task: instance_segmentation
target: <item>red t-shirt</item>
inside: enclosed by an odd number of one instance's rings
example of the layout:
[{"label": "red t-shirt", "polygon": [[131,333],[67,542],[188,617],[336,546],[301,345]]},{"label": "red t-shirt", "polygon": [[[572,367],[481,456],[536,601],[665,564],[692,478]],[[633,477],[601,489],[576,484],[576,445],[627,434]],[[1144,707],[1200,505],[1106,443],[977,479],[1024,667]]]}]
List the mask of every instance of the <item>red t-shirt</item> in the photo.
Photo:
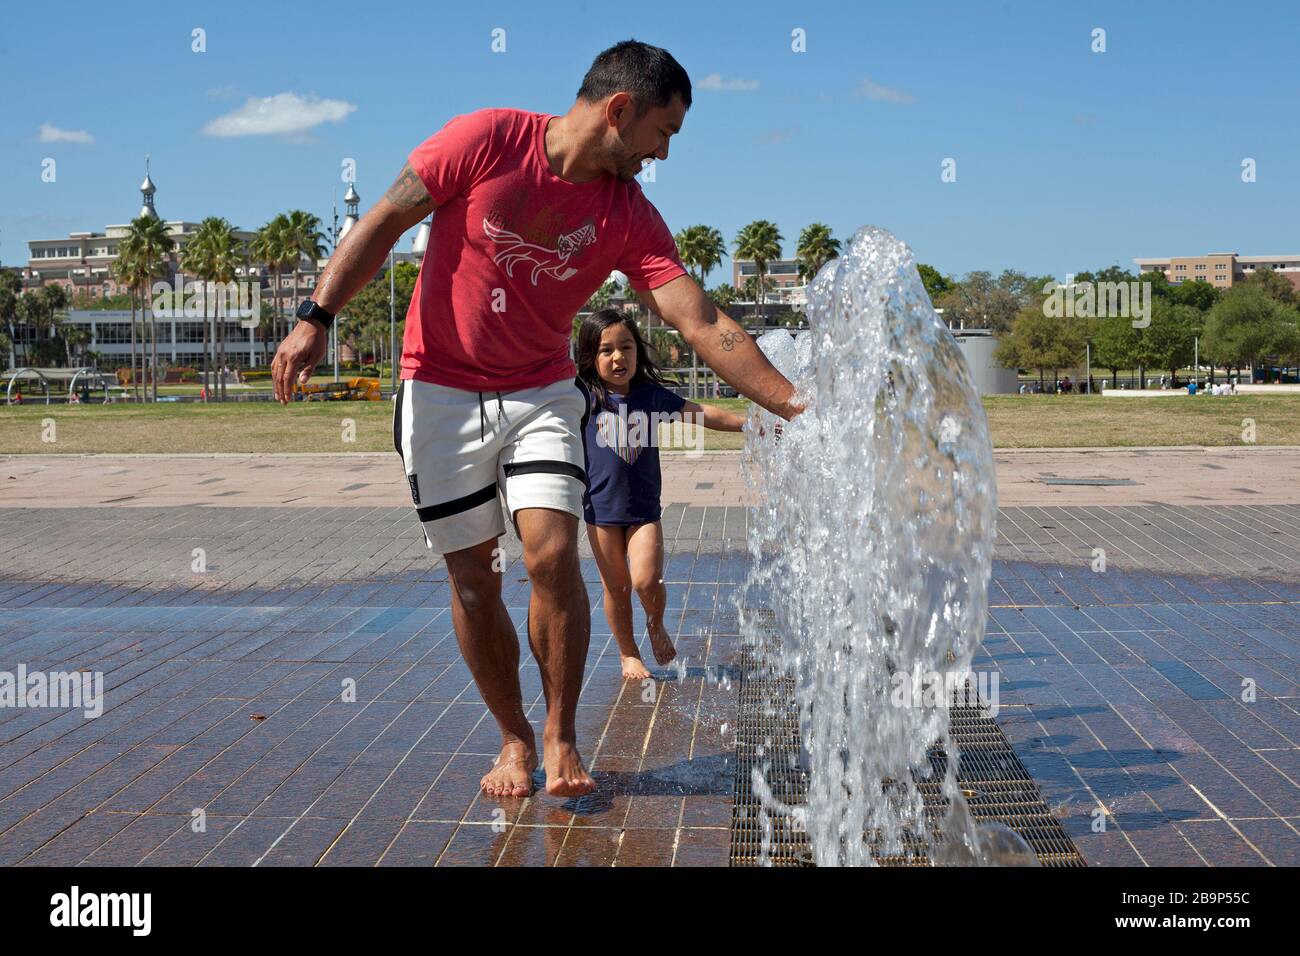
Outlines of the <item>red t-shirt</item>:
[{"label": "red t-shirt", "polygon": [[653,289],[685,273],[670,231],[636,182],[625,183],[610,175],[577,185],[553,175],[545,158],[544,135],[551,116],[510,109],[486,109],[454,118],[410,154],[409,161],[437,205],[430,238],[406,320],[401,376],[465,390],[503,391],[545,386],[576,374],[569,353],[573,317],[615,269],[622,271],[636,290]]}]

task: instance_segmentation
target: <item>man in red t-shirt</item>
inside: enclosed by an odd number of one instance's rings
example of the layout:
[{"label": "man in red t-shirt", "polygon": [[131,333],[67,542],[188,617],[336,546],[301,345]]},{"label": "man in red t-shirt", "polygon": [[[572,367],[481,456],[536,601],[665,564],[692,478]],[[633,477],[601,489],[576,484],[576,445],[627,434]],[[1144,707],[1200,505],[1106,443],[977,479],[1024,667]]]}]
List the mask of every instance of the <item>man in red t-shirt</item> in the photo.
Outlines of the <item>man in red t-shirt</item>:
[{"label": "man in red t-shirt", "polygon": [[498,537],[504,533],[503,502],[519,535],[532,588],[527,637],[539,666],[547,707],[543,738],[546,790],[556,796],[580,796],[595,789],[577,751],[575,721],[589,640],[590,610],[580,570],[577,534],[585,482],[582,431],[590,404],[568,355],[573,318],[614,269],[622,271],[645,304],[671,325],[724,380],[765,408],[787,419],[798,412],[793,389],[737,324],[715,307],[679,262],[674,238],[635,180],[645,160],[667,160],[669,138],[679,131],[692,99],[689,77],[668,52],[630,39],[601,53],[588,71],[574,105],[562,116],[492,108],[457,117],[414,150],[389,192],[347,233],[271,365],[277,400],[289,402],[295,380],[305,382],[323,356],[332,317],[376,274],[396,239],[436,209],[430,239],[407,317],[393,431],[428,546],[447,561],[453,620],[461,651],[503,735],[503,749],[480,786],[493,797],[531,794],[538,753],[519,685],[519,641],[502,600]]}]

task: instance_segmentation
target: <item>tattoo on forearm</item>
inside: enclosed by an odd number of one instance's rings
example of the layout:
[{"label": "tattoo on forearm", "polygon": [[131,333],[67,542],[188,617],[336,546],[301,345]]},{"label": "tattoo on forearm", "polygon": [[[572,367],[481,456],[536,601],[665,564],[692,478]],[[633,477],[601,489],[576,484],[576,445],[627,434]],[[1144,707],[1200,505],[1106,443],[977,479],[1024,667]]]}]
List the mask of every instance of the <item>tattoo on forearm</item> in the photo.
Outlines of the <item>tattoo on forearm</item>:
[{"label": "tattoo on forearm", "polygon": [[744,333],[740,332],[723,332],[721,342],[723,350],[729,352],[733,350],[735,346],[741,339]]},{"label": "tattoo on forearm", "polygon": [[402,209],[411,209],[428,202],[431,198],[423,182],[407,162],[403,167],[396,180],[386,193],[385,198],[394,205]]}]

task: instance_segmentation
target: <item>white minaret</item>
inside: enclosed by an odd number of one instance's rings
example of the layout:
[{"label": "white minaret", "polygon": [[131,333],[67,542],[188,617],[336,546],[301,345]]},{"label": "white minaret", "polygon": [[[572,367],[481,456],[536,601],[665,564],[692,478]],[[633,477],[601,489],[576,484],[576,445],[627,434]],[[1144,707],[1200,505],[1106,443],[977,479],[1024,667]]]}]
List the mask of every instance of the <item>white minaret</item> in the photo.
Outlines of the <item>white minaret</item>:
[{"label": "white minaret", "polygon": [[353,184],[349,184],[349,188],[344,198],[345,202],[345,218],[339,233],[339,241],[343,239],[351,228],[359,219],[358,209],[360,198]]},{"label": "white minaret", "polygon": [[139,217],[158,218],[154,203],[154,196],[156,189],[149,175],[149,158],[146,156],[146,176],[140,187],[143,201]]},{"label": "white minaret", "polygon": [[417,255],[423,256],[426,252],[431,231],[432,215],[429,219],[422,221],[412,241],[412,252]]}]

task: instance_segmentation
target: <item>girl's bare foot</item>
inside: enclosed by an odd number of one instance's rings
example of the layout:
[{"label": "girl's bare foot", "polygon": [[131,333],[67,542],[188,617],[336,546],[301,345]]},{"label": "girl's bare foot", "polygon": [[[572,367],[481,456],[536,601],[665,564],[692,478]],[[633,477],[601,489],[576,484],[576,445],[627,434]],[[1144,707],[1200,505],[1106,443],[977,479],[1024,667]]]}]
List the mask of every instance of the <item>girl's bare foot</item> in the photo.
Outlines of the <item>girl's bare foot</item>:
[{"label": "girl's bare foot", "polygon": [[535,748],[521,741],[516,741],[504,745],[492,768],[480,781],[481,788],[486,795],[497,797],[528,797],[533,791],[532,775],[537,766]]},{"label": "girl's bare foot", "polygon": [[660,625],[648,625],[647,629],[649,634],[652,650],[657,663],[662,666],[667,665],[676,657],[676,649],[670,634]]},{"label": "girl's bare foot", "polygon": [[594,791],[596,787],[595,782],[586,771],[576,748],[572,742],[565,742],[549,740],[544,744],[544,759],[547,779],[546,790],[549,795],[561,797],[581,797]]},{"label": "girl's bare foot", "polygon": [[622,677],[626,680],[642,680],[649,679],[651,675],[641,658],[636,656],[623,656],[621,660],[622,666]]}]

